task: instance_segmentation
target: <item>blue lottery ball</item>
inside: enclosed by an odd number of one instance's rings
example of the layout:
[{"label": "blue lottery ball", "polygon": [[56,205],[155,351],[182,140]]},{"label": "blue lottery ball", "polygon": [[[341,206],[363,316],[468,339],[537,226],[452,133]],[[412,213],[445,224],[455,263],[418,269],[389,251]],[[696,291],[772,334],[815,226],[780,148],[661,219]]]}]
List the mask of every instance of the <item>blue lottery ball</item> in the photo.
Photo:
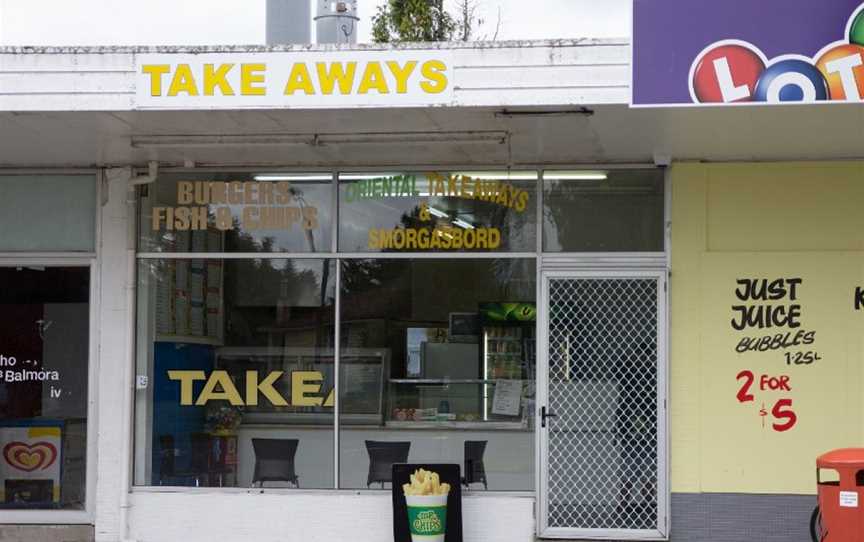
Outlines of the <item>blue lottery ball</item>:
[{"label": "blue lottery ball", "polygon": [[823,101],[829,98],[828,84],[821,72],[813,65],[803,60],[789,59],[778,62],[767,68],[758,81],[754,93],[754,100],[764,102],[786,102]]}]

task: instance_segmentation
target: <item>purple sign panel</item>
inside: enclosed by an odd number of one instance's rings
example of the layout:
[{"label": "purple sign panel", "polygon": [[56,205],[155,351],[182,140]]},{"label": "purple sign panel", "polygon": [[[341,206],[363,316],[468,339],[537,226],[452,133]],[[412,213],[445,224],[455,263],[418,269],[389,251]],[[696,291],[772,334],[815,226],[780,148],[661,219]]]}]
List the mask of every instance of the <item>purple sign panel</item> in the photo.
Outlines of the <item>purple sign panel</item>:
[{"label": "purple sign panel", "polygon": [[824,101],[864,102],[864,2],[860,0],[633,0],[633,42],[632,106],[701,105],[796,102],[810,103]]}]

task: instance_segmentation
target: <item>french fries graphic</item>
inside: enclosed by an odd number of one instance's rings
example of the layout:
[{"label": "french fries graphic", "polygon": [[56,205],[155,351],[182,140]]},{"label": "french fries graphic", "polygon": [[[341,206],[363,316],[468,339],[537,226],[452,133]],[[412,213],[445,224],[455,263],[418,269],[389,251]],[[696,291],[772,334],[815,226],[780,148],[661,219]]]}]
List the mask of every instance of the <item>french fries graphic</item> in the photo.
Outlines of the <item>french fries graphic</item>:
[{"label": "french fries graphic", "polygon": [[405,496],[420,496],[443,495],[449,494],[450,486],[448,483],[441,483],[438,473],[430,471],[420,468],[410,475],[410,483],[402,485]]}]

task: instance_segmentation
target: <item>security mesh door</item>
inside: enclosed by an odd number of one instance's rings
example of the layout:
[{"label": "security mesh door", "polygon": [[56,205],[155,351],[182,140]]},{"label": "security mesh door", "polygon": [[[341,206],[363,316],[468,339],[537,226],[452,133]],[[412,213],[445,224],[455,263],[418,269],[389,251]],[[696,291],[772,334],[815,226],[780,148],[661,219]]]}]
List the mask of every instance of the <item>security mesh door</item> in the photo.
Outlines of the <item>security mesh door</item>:
[{"label": "security mesh door", "polygon": [[552,276],[546,278],[546,334],[544,344],[547,360],[546,400],[541,422],[542,446],[546,462],[543,475],[544,524],[540,529],[546,536],[661,537],[666,526],[661,524],[665,486],[660,477],[662,461],[660,444],[662,431],[660,385],[660,316],[662,312],[662,276],[655,274],[651,276]]}]

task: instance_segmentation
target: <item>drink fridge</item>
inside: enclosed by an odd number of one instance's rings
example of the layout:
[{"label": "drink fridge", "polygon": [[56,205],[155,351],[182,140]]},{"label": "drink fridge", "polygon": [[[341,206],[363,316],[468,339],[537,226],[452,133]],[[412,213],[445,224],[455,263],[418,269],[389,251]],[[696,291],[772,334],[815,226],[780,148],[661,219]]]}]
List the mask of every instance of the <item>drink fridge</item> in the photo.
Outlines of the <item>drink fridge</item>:
[{"label": "drink fridge", "polygon": [[480,321],[480,364],[481,374],[484,381],[483,402],[484,419],[512,419],[516,417],[525,417],[526,399],[533,396],[533,384],[535,369],[536,305],[532,303],[519,303],[495,302],[493,303],[481,303],[479,307]]}]

